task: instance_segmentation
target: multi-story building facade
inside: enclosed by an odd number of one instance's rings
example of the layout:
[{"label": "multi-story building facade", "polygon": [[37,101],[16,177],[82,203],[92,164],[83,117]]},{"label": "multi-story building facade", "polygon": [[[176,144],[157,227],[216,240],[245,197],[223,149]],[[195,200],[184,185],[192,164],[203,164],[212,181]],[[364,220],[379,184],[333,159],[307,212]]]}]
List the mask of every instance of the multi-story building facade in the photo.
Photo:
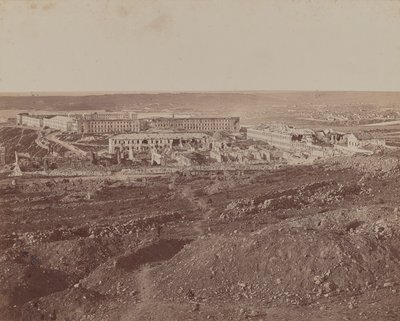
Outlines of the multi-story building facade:
[{"label": "multi-story building facade", "polygon": [[17,125],[22,125],[32,127],[51,128],[63,131],[85,133],[91,133],[95,134],[99,133],[121,133],[140,132],[140,122],[137,118],[135,113],[123,112],[125,113],[105,113],[81,114],[77,114],[65,116],[59,115],[30,115],[27,113],[17,115]]},{"label": "multi-story building facade", "polygon": [[35,115],[31,115],[27,113],[21,113],[17,115],[17,125],[31,127],[43,127],[43,120],[44,116]]},{"label": "multi-story building facade", "polygon": [[104,133],[119,133],[140,132],[140,121],[137,119],[99,119],[95,120],[79,119],[77,121],[77,131],[80,133],[97,133],[95,134]]},{"label": "multi-story building facade", "polygon": [[76,132],[77,130],[77,123],[75,119],[65,116],[61,116],[57,115],[59,116],[55,116],[43,119],[43,127],[46,127],[59,130],[61,131],[70,132]]},{"label": "multi-story building facade", "polygon": [[133,134],[122,134],[109,138],[109,153],[114,154],[117,150],[121,152],[128,151],[130,156],[135,152],[154,150],[158,151],[159,150],[171,148],[174,146],[181,147],[186,143],[196,143],[208,149],[208,144],[210,140],[210,136],[202,133],[135,133]]},{"label": "multi-story building facade", "polygon": [[104,120],[133,119],[137,119],[137,113],[133,112],[108,112],[100,113],[94,112],[96,113],[84,114],[81,115],[84,120]]},{"label": "multi-story building facade", "polygon": [[137,114],[132,112],[108,112],[106,113],[76,114],[71,114],[67,116],[57,115],[39,115],[19,114],[17,117],[17,124],[34,127],[45,127],[57,129],[62,131],[97,134],[108,133],[130,133],[139,132],[149,127],[160,130],[180,131],[198,133],[211,133],[219,131],[232,132],[238,132],[240,129],[240,121],[239,117],[190,118],[166,118],[162,117],[147,119],[138,119]]},{"label": "multi-story building facade", "polygon": [[153,128],[159,129],[170,130],[182,130],[188,132],[215,132],[219,131],[234,132],[238,132],[240,129],[240,117],[215,117],[213,118],[155,118],[148,121],[149,126]]}]

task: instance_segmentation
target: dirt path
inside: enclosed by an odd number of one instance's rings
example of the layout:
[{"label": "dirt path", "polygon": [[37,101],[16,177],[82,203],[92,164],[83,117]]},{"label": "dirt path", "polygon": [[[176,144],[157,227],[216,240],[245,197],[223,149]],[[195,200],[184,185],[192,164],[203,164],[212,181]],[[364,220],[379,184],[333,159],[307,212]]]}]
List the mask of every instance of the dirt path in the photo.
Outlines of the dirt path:
[{"label": "dirt path", "polygon": [[149,301],[151,301],[151,286],[150,273],[150,269],[149,265],[145,264],[146,265],[143,265],[138,275],[137,281],[138,281],[139,292],[140,306],[138,310],[139,311],[143,310],[143,306],[149,304]]},{"label": "dirt path", "polygon": [[139,291],[138,298],[140,302],[136,304],[131,308],[129,308],[127,313],[122,316],[121,321],[127,321],[142,320],[146,319],[145,317],[147,311],[151,311],[156,308],[157,304],[152,300],[152,295],[150,273],[151,267],[145,263],[138,272],[136,279],[137,281],[137,286]]},{"label": "dirt path", "polygon": [[21,141],[22,140],[25,129],[23,127],[21,133],[21,134],[18,141],[17,141],[15,145],[18,146]]},{"label": "dirt path", "polygon": [[39,130],[37,138],[35,139],[35,143],[40,147],[44,149],[49,150],[49,146],[44,144],[42,141],[43,137],[42,133]]},{"label": "dirt path", "polygon": [[202,211],[202,215],[201,219],[193,223],[193,228],[195,232],[196,232],[198,236],[201,236],[207,233],[207,230],[205,226],[208,219],[212,211],[212,208],[208,205],[204,199],[198,198],[194,195],[194,192],[190,185],[185,185],[182,189],[181,194],[186,198],[192,203],[196,206]]},{"label": "dirt path", "polygon": [[79,156],[86,156],[86,152],[85,152],[82,150],[73,145],[61,140],[55,137],[57,133],[55,132],[56,133],[51,133],[44,137],[48,140],[58,144],[62,146],[68,150],[78,155]]}]

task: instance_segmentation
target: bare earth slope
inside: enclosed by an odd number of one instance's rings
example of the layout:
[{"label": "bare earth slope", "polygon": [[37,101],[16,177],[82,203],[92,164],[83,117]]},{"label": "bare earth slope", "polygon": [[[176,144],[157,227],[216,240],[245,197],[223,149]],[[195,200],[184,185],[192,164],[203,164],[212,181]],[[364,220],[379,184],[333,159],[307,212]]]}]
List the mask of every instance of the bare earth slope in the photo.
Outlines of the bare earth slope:
[{"label": "bare earth slope", "polygon": [[400,175],[398,164],[379,157],[353,159],[359,166],[336,163],[282,168],[274,171],[217,174],[187,175],[119,180],[113,177],[49,178],[18,178],[14,187],[10,178],[4,177],[0,180],[1,253],[0,260],[0,320],[244,320],[400,320],[400,208],[398,179]]}]

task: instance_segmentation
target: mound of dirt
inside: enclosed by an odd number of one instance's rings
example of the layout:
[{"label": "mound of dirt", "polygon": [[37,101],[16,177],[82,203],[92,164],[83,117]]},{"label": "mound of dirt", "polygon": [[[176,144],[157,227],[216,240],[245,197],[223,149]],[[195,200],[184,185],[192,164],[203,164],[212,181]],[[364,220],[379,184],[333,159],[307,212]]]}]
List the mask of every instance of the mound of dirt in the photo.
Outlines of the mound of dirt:
[{"label": "mound of dirt", "polygon": [[391,175],[399,173],[400,169],[400,161],[398,157],[391,157],[375,155],[369,156],[360,156],[346,157],[338,157],[327,159],[323,161],[332,170],[344,169],[348,169],[350,168],[364,173],[377,174],[381,173]]},{"label": "mound of dirt", "polygon": [[350,198],[361,193],[363,191],[361,187],[356,184],[349,184],[343,185],[334,181],[324,181],[310,184],[296,188],[273,191],[265,194],[261,194],[253,198],[242,199],[234,200],[227,205],[225,210],[221,215],[221,219],[234,218],[239,218],[249,214],[264,212],[270,212],[285,209],[300,209],[311,206],[320,207],[339,202],[346,198]]},{"label": "mound of dirt", "polygon": [[308,304],[322,296],[334,296],[344,292],[358,294],[368,289],[392,286],[400,282],[400,272],[397,267],[399,263],[399,253],[396,247],[400,239],[397,234],[385,239],[376,237],[376,232],[358,234],[325,229],[315,229],[279,224],[248,235],[233,235],[228,237],[212,236],[189,244],[163,268],[158,271],[159,276],[157,285],[160,297],[165,293],[172,293],[174,298],[180,300],[196,300],[200,302],[214,301],[239,301],[288,303],[297,305]]},{"label": "mound of dirt", "polygon": [[128,271],[132,271],[136,269],[142,265],[146,263],[150,263],[159,261],[163,261],[171,258],[183,248],[187,241],[183,240],[163,240],[140,249],[126,256],[119,258],[116,262],[116,267]]}]

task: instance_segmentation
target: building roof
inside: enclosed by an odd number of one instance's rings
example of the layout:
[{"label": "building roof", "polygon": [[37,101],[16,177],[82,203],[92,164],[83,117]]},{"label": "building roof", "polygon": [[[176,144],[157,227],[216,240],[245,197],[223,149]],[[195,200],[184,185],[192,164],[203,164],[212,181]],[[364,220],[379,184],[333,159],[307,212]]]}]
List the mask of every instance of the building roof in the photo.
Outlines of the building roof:
[{"label": "building roof", "polygon": [[359,140],[368,140],[375,139],[375,138],[371,133],[367,132],[356,132],[358,133],[354,133],[354,136]]},{"label": "building roof", "polygon": [[21,116],[35,119],[41,119],[46,117],[46,115],[28,114],[30,113],[20,113],[22,114],[18,114]]},{"label": "building roof", "polygon": [[209,135],[202,133],[191,133],[173,132],[167,133],[163,132],[161,133],[136,133],[122,134],[116,135],[110,138],[111,139],[170,139],[191,138],[195,138],[199,139],[207,137],[209,137]]},{"label": "building roof", "polygon": [[57,116],[54,116],[46,118],[47,119],[55,120],[66,121],[71,121],[73,120],[69,117],[60,115],[55,115]]},{"label": "building roof", "polygon": [[151,120],[192,120],[224,120],[228,119],[235,120],[240,120],[240,117],[152,117]]},{"label": "building roof", "polygon": [[270,124],[264,125],[266,124],[261,124],[250,129],[260,130],[259,131],[273,132],[285,134],[300,135],[313,135],[314,131],[310,129],[295,128],[295,127],[281,123],[272,123]]}]

